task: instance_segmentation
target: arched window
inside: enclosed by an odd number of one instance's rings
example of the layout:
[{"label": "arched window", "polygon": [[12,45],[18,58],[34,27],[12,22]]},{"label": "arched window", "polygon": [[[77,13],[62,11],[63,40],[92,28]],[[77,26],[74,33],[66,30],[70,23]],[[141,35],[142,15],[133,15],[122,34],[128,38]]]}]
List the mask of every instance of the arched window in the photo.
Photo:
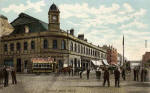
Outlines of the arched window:
[{"label": "arched window", "polygon": [[62,44],[61,48],[62,46],[62,49],[66,49],[66,41],[64,40],[63,39],[61,44]]},{"label": "arched window", "polygon": [[56,49],[57,49],[57,40],[53,40],[53,48]]},{"label": "arched window", "polygon": [[31,41],[31,49],[35,49],[35,41]]},{"label": "arched window", "polygon": [[48,48],[48,40],[46,39],[44,39],[43,44],[43,48],[46,49]]}]

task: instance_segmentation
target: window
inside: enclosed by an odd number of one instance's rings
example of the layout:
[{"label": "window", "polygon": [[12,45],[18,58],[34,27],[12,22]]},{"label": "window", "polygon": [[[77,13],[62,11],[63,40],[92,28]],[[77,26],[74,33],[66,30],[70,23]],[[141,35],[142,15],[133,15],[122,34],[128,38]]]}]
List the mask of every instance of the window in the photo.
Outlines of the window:
[{"label": "window", "polygon": [[70,46],[70,50],[73,51],[73,43],[71,42]]},{"label": "window", "polygon": [[13,51],[14,51],[14,44],[12,42],[10,45],[10,50]]},{"label": "window", "polygon": [[26,42],[24,42],[24,50],[27,50],[28,46],[28,43]]},{"label": "window", "polygon": [[24,62],[24,67],[26,70],[28,62],[26,59]]},{"label": "window", "polygon": [[83,53],[83,48],[81,44],[81,53]]},{"label": "window", "polygon": [[31,41],[31,49],[35,49],[35,41]]},{"label": "window", "polygon": [[48,48],[48,40],[46,38],[43,42],[43,48],[46,49]]},{"label": "window", "polygon": [[78,43],[78,53],[80,53],[80,45]]},{"label": "window", "polygon": [[8,47],[7,44],[4,44],[4,51],[8,51]]},{"label": "window", "polygon": [[16,46],[18,51],[19,50],[21,49],[21,46],[19,42],[18,42]]},{"label": "window", "polygon": [[86,55],[88,55],[88,48],[86,48]]},{"label": "window", "polygon": [[85,47],[83,47],[83,52],[85,55]]},{"label": "window", "polygon": [[56,49],[57,49],[57,40],[53,40],[53,48]]},{"label": "window", "polygon": [[90,54],[92,57],[92,48]]},{"label": "window", "polygon": [[77,50],[77,45],[75,43],[75,53]]},{"label": "window", "polygon": [[62,49],[66,49],[66,44],[65,40],[62,40]]}]

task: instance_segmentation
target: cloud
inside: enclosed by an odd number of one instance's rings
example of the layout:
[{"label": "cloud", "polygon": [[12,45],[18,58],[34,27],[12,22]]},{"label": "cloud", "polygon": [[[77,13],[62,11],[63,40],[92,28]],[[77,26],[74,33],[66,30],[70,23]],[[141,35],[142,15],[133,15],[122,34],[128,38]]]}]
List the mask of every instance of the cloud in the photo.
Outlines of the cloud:
[{"label": "cloud", "polygon": [[109,45],[113,45],[117,49],[119,53],[122,53],[122,39],[123,33],[125,36],[125,46],[126,44],[125,51],[125,56],[132,60],[137,59],[135,60],[141,59],[141,55],[144,53],[140,51],[144,50],[143,49],[143,45],[140,43],[143,42],[146,38],[146,40],[150,40],[150,38],[148,36],[150,33],[145,30],[146,29],[148,28],[148,25],[144,23],[143,19],[147,12],[146,9],[141,8],[137,9],[132,7],[129,3],[125,3],[121,5],[114,3],[112,5],[108,6],[102,5],[94,7],[88,5],[88,3],[84,3],[80,4],[63,4],[59,5],[59,6],[61,13],[61,18],[62,18],[67,21],[69,18],[69,21],[71,21],[70,19],[75,20],[79,20],[74,22],[75,21],[70,22],[70,26],[71,25],[77,27],[75,28],[79,28],[78,34],[83,33],[85,33],[85,38],[88,38],[88,41],[91,42],[96,45],[100,45],[101,46],[105,44]]},{"label": "cloud", "polygon": [[32,2],[29,0],[27,0],[26,3],[27,4],[23,4],[15,5],[17,4],[12,4],[5,8],[2,8],[2,11],[8,13],[8,12],[12,12],[12,11],[18,14],[21,12],[22,12],[26,11],[30,9],[34,9],[35,12],[41,12],[42,11],[41,7],[44,6],[45,6],[45,4],[44,0],[41,0],[36,2]]},{"label": "cloud", "polygon": [[148,27],[147,24],[145,24],[141,22],[135,20],[130,23],[124,25],[124,24],[119,28],[121,29],[130,28],[134,27],[135,28],[143,29],[144,27],[144,29]]},{"label": "cloud", "polygon": [[134,10],[128,3],[124,3],[123,5],[127,12],[128,11],[129,12],[133,12]]}]

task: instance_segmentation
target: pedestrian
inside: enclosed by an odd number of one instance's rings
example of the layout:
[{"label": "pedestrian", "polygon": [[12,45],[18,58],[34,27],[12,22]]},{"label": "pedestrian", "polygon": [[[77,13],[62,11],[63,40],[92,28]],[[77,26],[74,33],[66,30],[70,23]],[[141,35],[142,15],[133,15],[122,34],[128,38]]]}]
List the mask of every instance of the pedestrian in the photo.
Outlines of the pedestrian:
[{"label": "pedestrian", "polygon": [[89,79],[90,69],[87,69],[87,79]]},{"label": "pedestrian", "polygon": [[117,67],[115,71],[114,71],[115,83],[115,87],[120,87],[120,72]]},{"label": "pedestrian", "polygon": [[101,77],[102,71],[103,70],[99,69],[99,80]]},{"label": "pedestrian", "polygon": [[4,67],[3,72],[4,70],[4,87],[7,87],[8,85],[8,81],[9,77],[8,79],[9,75],[9,74],[7,70],[7,67]]},{"label": "pedestrian", "polygon": [[136,75],[137,77],[136,72],[136,66],[133,70],[134,74],[134,81],[136,81]]},{"label": "pedestrian", "polygon": [[83,70],[81,69],[79,73],[80,74],[80,78],[82,78],[82,76]]},{"label": "pedestrian", "polygon": [[16,75],[15,69],[13,67],[11,71],[12,80],[12,84],[17,84]]},{"label": "pedestrian", "polygon": [[145,81],[144,80],[144,69],[142,67],[141,74],[141,82]]},{"label": "pedestrian", "polygon": [[69,68],[68,66],[68,73],[70,77],[71,70],[70,66]]},{"label": "pedestrian", "polygon": [[136,81],[139,81],[139,68],[136,68]]},{"label": "pedestrian", "polygon": [[145,67],[144,72],[144,83],[146,81],[147,73],[147,69]]},{"label": "pedestrian", "polygon": [[122,72],[122,76],[123,80],[127,80],[126,79],[125,69],[123,67]]},{"label": "pedestrian", "polygon": [[110,84],[109,75],[109,72],[107,68],[105,68],[103,79],[104,79],[103,84],[104,87],[106,82],[107,82],[109,88]]}]

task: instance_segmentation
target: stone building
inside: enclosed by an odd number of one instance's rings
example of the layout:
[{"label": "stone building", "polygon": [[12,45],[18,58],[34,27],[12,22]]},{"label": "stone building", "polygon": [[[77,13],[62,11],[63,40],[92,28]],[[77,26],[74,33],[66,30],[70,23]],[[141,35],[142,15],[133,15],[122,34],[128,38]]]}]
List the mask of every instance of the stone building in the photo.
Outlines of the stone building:
[{"label": "stone building", "polygon": [[84,38],[84,34],[81,34],[76,37],[74,35],[74,28],[69,31],[65,31],[60,28],[60,12],[58,8],[54,3],[50,7],[48,14],[49,23],[48,24],[33,17],[24,13],[19,14],[18,18],[15,19],[11,24],[15,29],[11,34],[2,37],[1,52],[2,53],[1,58],[1,64],[10,65],[15,67],[17,72],[23,72],[25,68],[26,69],[29,69],[27,70],[32,71],[32,65],[31,58],[39,57],[42,58],[52,57],[58,64],[59,68],[61,68],[65,65],[69,65],[73,66],[73,68],[81,67],[86,69],[90,66],[91,62],[91,60],[101,60],[106,58],[107,57],[106,52],[107,51],[97,46],[87,42],[88,41]]},{"label": "stone building", "polygon": [[2,36],[7,35],[8,35],[14,30],[13,26],[9,23],[7,17],[6,17],[2,15],[0,15],[0,36],[4,35]]},{"label": "stone building", "polygon": [[117,65],[118,63],[118,56],[117,49],[116,49],[111,46],[104,45],[102,48],[107,50],[107,62],[111,65]]}]

